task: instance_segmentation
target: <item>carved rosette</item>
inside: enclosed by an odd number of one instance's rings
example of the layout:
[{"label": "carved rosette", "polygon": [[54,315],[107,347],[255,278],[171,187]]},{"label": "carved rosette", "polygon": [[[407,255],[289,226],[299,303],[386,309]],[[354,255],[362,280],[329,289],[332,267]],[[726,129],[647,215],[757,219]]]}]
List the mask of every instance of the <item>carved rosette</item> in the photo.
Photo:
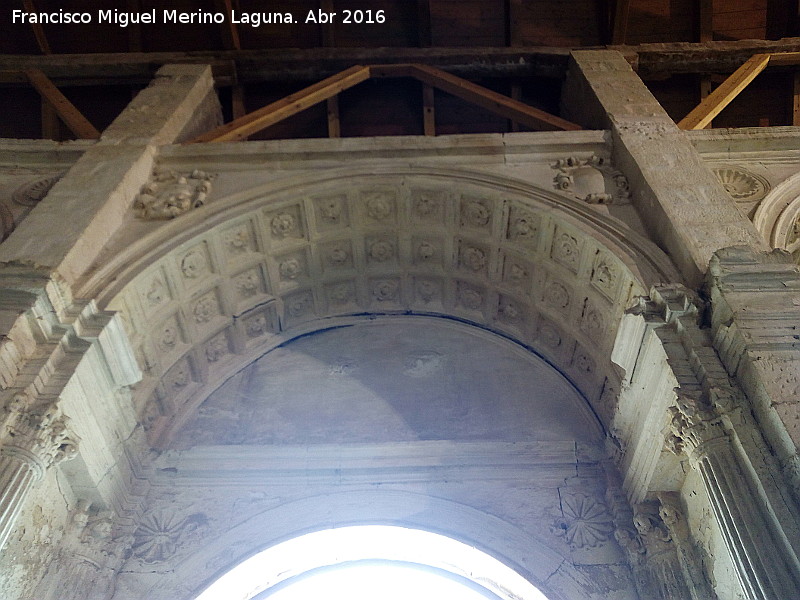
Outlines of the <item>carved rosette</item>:
[{"label": "carved rosette", "polygon": [[201,537],[203,531],[207,525],[207,517],[201,513],[196,513],[182,517],[167,511],[163,511],[146,516],[134,534],[132,548],[133,556],[148,564],[153,564],[167,561],[183,546],[195,538]]},{"label": "carved rosette", "polygon": [[579,548],[594,548],[609,540],[615,529],[613,519],[609,513],[607,506],[601,500],[579,493],[574,494],[565,494],[562,498],[562,508],[563,518],[555,524],[554,531],[559,535],[563,535],[566,542],[571,546]]},{"label": "carved rosette", "polygon": [[134,201],[134,209],[138,217],[147,220],[162,220],[174,218],[203,205],[211,191],[211,182],[215,176],[196,169],[190,173],[181,173],[168,171],[155,171],[150,182],[144,185]]}]

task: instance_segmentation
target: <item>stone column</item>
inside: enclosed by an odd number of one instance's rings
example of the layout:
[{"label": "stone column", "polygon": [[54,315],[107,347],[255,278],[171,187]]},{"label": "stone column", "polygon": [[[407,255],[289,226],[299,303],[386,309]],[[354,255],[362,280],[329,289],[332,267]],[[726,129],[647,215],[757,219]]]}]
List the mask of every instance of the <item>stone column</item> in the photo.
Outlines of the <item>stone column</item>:
[{"label": "stone column", "polygon": [[743,589],[750,600],[782,600],[800,597],[800,579],[795,565],[790,564],[788,557],[792,554],[780,532],[780,528],[767,512],[766,503],[762,502],[758,487],[752,480],[735,447],[734,434],[730,433],[725,424],[726,413],[734,410],[733,399],[713,391],[708,395],[697,392],[679,392],[677,404],[670,409],[671,421],[667,447],[675,453],[684,453],[689,457],[690,463],[699,473]]},{"label": "stone column", "polygon": [[17,400],[12,403],[11,410],[7,410],[0,439],[0,551],[4,545],[24,504],[26,497],[37,481],[41,480],[48,468],[65,460],[69,460],[76,455],[78,440],[68,432],[68,418],[62,415],[54,405],[43,409],[31,409],[24,406],[23,402]]}]

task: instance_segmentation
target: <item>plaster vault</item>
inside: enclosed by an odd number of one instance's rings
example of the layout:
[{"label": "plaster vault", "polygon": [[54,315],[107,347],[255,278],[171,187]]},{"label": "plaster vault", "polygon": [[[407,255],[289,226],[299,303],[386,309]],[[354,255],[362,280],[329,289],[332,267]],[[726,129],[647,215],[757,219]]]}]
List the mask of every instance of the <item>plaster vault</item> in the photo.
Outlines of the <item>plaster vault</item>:
[{"label": "plaster vault", "polygon": [[[783,251],[770,252],[759,232],[786,230],[793,220],[795,179],[769,181],[766,167],[753,225],[738,209],[717,171],[736,183],[719,154],[703,161],[703,139],[680,132],[616,52],[574,52],[564,91],[565,110],[595,131],[398,139],[321,140],[178,145],[214,125],[219,112],[208,67],[166,66],[96,143],[62,147],[15,143],[0,147],[0,190],[13,189],[1,252],[0,389],[0,596],[16,599],[191,600],[223,573],[263,549],[311,531],[360,524],[398,525],[438,533],[474,546],[505,563],[553,599],[786,599],[800,591],[800,460],[797,453],[797,264]],[[67,223],[62,235],[41,237],[56,222]],[[770,245],[792,250],[792,240],[772,236]],[[795,159],[782,140],[781,168]]]}]

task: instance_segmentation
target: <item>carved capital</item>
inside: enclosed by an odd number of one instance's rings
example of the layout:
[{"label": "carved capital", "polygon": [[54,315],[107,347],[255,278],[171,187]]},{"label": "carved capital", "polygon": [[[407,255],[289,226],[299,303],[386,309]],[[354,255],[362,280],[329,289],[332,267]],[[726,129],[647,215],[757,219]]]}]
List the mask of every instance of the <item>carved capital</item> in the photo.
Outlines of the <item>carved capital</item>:
[{"label": "carved capital", "polygon": [[727,436],[721,421],[721,414],[715,405],[698,392],[689,392],[679,391],[676,404],[668,409],[671,418],[666,443],[667,449],[676,454],[684,453],[690,456],[696,456],[703,451],[704,446],[710,441],[723,438]]},{"label": "carved capital", "polygon": [[27,406],[18,398],[7,410],[5,418],[3,435],[0,439],[0,452],[16,457],[30,464],[40,477],[48,467],[75,457],[78,451],[79,438],[68,429],[69,420],[57,406],[35,407]]}]

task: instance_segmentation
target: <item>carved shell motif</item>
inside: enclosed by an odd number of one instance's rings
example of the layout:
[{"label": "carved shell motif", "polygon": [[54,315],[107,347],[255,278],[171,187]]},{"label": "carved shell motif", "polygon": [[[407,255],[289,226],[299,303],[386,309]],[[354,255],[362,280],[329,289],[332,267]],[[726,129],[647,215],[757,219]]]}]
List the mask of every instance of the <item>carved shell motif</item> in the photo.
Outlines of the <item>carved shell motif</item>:
[{"label": "carved shell motif", "polygon": [[712,170],[729,195],[737,202],[754,202],[763,198],[769,189],[769,185],[765,179],[741,168],[725,167],[719,167]]},{"label": "carved shell motif", "polygon": [[559,535],[563,535],[567,543],[577,548],[595,547],[608,540],[614,529],[613,521],[604,503],[592,497],[579,493],[562,496],[562,512],[564,518],[556,523],[555,532]]}]

